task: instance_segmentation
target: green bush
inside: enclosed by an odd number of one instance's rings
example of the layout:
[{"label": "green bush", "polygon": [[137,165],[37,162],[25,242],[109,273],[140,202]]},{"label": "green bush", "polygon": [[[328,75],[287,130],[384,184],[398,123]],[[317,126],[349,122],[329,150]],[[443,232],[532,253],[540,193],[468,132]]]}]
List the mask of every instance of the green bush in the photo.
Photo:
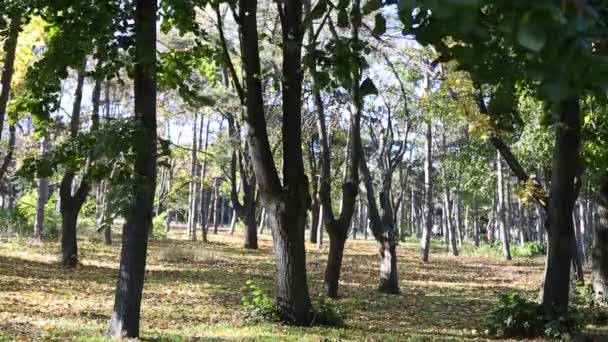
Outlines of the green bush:
[{"label": "green bush", "polygon": [[162,240],[167,239],[167,212],[163,212],[160,214],[155,216],[152,223],[153,225],[152,236],[150,236],[154,239],[158,240]]},{"label": "green bush", "polygon": [[19,236],[26,235],[27,232],[31,233],[32,229],[27,227],[27,223],[22,216],[21,216],[15,211],[12,212],[4,209],[0,209],[0,234],[4,235],[8,235],[15,234]]},{"label": "green bush", "polygon": [[497,308],[488,315],[483,323],[484,330],[486,334],[496,337],[517,338],[522,338],[545,337],[553,339],[568,340],[579,334],[582,328],[582,316],[578,311],[571,309],[566,312],[556,312],[551,318],[546,315],[541,305],[522,297],[517,294],[509,294],[500,296],[500,301]]},{"label": "green bush", "polygon": [[540,242],[527,242],[522,246],[516,245],[512,246],[511,253],[513,257],[527,257],[529,258],[541,256],[546,254],[546,249],[544,244]]},{"label": "green bush", "polygon": [[344,323],[344,315],[340,309],[340,308],[335,305],[333,301],[329,298],[324,297],[320,301],[316,303],[315,308],[316,308],[314,317],[313,322],[314,325],[337,326],[342,326]]},{"label": "green bush", "polygon": [[[25,228],[20,235],[32,235],[36,215],[37,193],[33,191],[31,191],[24,194],[20,199],[17,205],[16,214],[25,224]],[[60,236],[61,230],[61,214],[55,210],[57,203],[57,196],[53,193],[45,205],[44,212],[44,230],[43,232],[45,239],[52,240],[56,239]]]},{"label": "green bush", "polygon": [[251,318],[255,320],[260,320],[274,322],[279,321],[279,316],[274,302],[260,286],[251,280],[247,280],[245,286],[244,294],[241,300],[243,305],[248,312]]},{"label": "green bush", "polygon": [[[250,318],[256,320],[274,322],[282,321],[273,300],[259,285],[249,279],[245,284],[244,294],[241,300],[244,307],[249,314]],[[323,297],[318,302],[314,303],[315,310],[313,314],[311,325],[336,326],[342,326],[344,323],[343,314],[330,298]]]}]

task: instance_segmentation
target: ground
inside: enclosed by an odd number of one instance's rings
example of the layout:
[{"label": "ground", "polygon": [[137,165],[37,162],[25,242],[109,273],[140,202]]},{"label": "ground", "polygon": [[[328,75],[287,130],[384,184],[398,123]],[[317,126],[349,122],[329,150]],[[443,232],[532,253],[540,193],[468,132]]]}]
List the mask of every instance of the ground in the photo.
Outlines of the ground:
[{"label": "ground", "polygon": [[[413,242],[398,246],[401,295],[384,295],[377,292],[378,262],[375,242],[360,240],[347,242],[340,285],[340,298],[335,302],[346,315],[345,326],[340,328],[305,328],[250,321],[241,303],[244,283],[250,278],[271,293],[273,289],[274,267],[270,235],[260,237],[261,249],[254,251],[241,249],[242,238],[238,233],[233,236],[223,232],[217,235],[210,234],[210,243],[186,241],[183,231],[170,232],[168,240],[150,242],[145,286],[143,295],[141,333],[143,340],[162,341],[290,340],[295,341],[439,341],[484,340],[479,321],[493,308],[499,294],[515,291],[524,294],[535,294],[540,283],[543,267],[543,258],[518,259],[508,262],[494,256],[450,256],[439,244],[433,248],[429,263],[423,264],[418,261],[418,245]],[[120,245],[104,246],[98,237],[90,236],[79,241],[80,267],[70,271],[62,270],[58,262],[59,243],[31,244],[25,240],[0,240],[0,340],[104,340],[103,333],[111,313],[119,259]],[[307,262],[309,288],[314,301],[321,297],[323,273],[327,250],[308,245]]]}]

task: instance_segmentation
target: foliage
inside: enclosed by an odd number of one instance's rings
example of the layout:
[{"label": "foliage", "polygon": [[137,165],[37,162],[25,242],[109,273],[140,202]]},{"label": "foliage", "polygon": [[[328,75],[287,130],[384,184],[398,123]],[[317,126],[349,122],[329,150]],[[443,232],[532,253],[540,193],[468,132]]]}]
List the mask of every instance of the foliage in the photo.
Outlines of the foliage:
[{"label": "foliage", "polygon": [[255,320],[261,320],[265,321],[276,322],[280,320],[276,306],[272,299],[258,284],[251,280],[247,280],[245,284],[244,294],[241,300],[244,307],[249,312],[249,317]]},{"label": "foliage", "polygon": [[340,326],[344,325],[344,314],[340,308],[335,305],[334,301],[331,298],[323,297],[315,304],[315,316],[313,320],[313,324],[315,325],[336,326]]},{"label": "foliage", "polygon": [[[534,258],[542,256],[546,254],[546,246],[540,242],[527,242],[522,246],[513,243],[510,247],[512,257],[517,258]],[[470,245],[463,245],[463,252],[468,255],[477,255],[487,257],[502,257],[503,255],[502,243],[499,241],[492,242],[494,243],[483,242],[477,247]]]},{"label": "foliage", "polygon": [[526,257],[528,258],[541,256],[546,254],[546,247],[543,243],[539,242],[526,242],[523,246],[515,245],[511,246],[511,255],[514,257]]},{"label": "foliage", "polygon": [[[57,203],[57,199],[55,194],[53,194],[46,203],[44,209],[44,230],[43,232],[45,239],[53,240],[59,238],[61,227],[61,215],[55,210]],[[17,214],[24,223],[25,221],[27,230],[25,233],[31,235],[35,223],[36,213],[36,207],[38,198],[37,193],[30,191],[22,196],[17,205]]]},{"label": "foliage", "polygon": [[529,300],[517,294],[505,294],[500,297],[498,307],[490,313],[483,323],[486,334],[497,337],[524,338],[538,337],[543,336],[553,339],[568,340],[579,334],[582,328],[582,317],[578,311],[571,309],[566,312],[556,313],[549,318],[540,304]]},{"label": "foliage", "polygon": [[24,236],[32,231],[30,226],[29,228],[25,219],[15,211],[11,211],[4,209],[0,209],[0,232],[3,235],[8,235],[15,234],[19,236]]},{"label": "foliage", "polygon": [[153,218],[152,223],[153,227],[151,237],[158,240],[163,240],[167,238],[167,218],[168,212],[166,211],[157,215]]}]

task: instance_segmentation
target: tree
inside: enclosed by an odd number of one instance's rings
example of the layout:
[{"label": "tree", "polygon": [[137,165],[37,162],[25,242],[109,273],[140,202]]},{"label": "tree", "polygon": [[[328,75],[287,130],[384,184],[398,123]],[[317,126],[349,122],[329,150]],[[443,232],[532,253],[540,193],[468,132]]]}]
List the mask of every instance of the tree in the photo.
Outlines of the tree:
[{"label": "tree", "polygon": [[[8,30],[8,34],[3,47],[5,55],[4,61],[4,65],[0,82],[1,87],[0,94],[0,139],[3,128],[6,112],[8,102],[11,89],[11,83],[14,71],[15,57],[19,33],[21,26],[21,16],[18,11],[12,15]],[[8,149],[0,166],[0,181],[3,177],[12,159],[13,151],[15,143],[15,128],[14,124],[10,124],[9,129],[10,133]]]},{"label": "tree", "polygon": [[257,3],[245,0],[240,0],[238,18],[241,32],[242,48],[242,60],[245,73],[246,103],[247,110],[244,114],[247,136],[255,177],[260,189],[261,201],[267,212],[267,223],[273,234],[275,258],[277,270],[277,282],[276,301],[278,312],[284,320],[299,324],[308,324],[312,318],[312,308],[307,285],[304,240],[304,231],[306,220],[306,212],[309,206],[308,180],[305,174],[301,146],[301,121],[302,93],[301,52],[303,35],[302,24],[302,2],[298,0],[278,4],[279,15],[281,19],[283,64],[282,73],[282,109],[283,183],[279,178],[270,146],[264,113],[263,99],[260,77],[260,63],[257,24]]},{"label": "tree", "polygon": [[139,336],[140,312],[145,270],[148,237],[152,221],[156,176],[156,140],[156,22],[157,8],[156,1],[148,0],[137,0],[134,15],[135,44],[134,77],[135,115],[139,131],[133,146],[136,156],[134,171],[135,171],[134,197],[123,227],[123,238],[120,264],[114,306],[107,332],[109,336],[134,338]]},{"label": "tree", "polygon": [[[79,185],[73,195],[73,182],[76,175],[75,170],[71,169],[66,170],[60,185],[60,210],[62,217],[62,266],[68,268],[72,268],[76,266],[78,262],[77,241],[76,234],[78,215],[88,195],[90,188],[89,179],[89,166],[87,165]],[[86,58],[81,66],[81,70],[78,71],[73,107],[70,124],[70,139],[76,139],[80,128],[80,121],[81,109],[86,63]],[[98,117],[92,119],[96,121],[92,126],[95,130],[98,125]],[[97,91],[96,95],[100,95]]]},{"label": "tree", "polygon": [[[567,2],[562,6],[550,1],[541,1],[522,5],[507,1],[492,2],[486,1],[459,3],[440,1],[423,7],[417,2],[403,2],[399,17],[423,45],[432,44],[441,55],[440,61],[456,60],[461,69],[468,71],[476,84],[487,84],[496,88],[490,99],[488,112],[502,127],[509,122],[517,122],[517,115],[513,109],[515,101],[512,90],[517,82],[528,87],[546,104],[547,121],[557,123],[546,227],[548,237],[548,254],[542,294],[543,306],[549,314],[555,308],[566,309],[568,304],[569,276],[574,235],[572,219],[572,210],[576,196],[574,182],[580,171],[580,111],[578,99],[583,93],[595,91],[606,84],[605,72],[589,72],[594,66],[605,71],[604,63],[599,61],[607,55],[605,50],[591,48],[602,40],[606,18],[597,14],[604,9],[583,2]],[[509,148],[494,134],[490,140],[498,149],[520,181],[525,182],[530,178],[509,154]],[[443,39],[449,35],[457,44],[452,44]],[[563,51],[572,51],[568,58],[563,58]],[[576,21],[582,21],[586,25],[574,25]],[[479,101],[480,105],[487,100],[483,96]],[[549,42],[548,35],[557,38]],[[538,201],[544,202],[542,196],[537,196]],[[511,13],[507,16],[499,17],[502,13]],[[579,45],[580,40],[588,43]],[[571,30],[576,26],[581,30]],[[539,188],[535,183],[532,188]]]}]

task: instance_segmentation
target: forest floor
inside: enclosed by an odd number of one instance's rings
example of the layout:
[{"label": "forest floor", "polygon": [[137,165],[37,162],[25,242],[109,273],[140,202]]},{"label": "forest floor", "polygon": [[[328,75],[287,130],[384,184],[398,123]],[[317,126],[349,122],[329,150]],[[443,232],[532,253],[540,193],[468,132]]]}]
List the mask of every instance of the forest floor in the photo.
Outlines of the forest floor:
[{"label": "forest floor", "polygon": [[[438,341],[485,340],[480,327],[480,320],[493,308],[500,294],[514,292],[533,296],[539,287],[543,270],[543,258],[518,259],[508,262],[493,256],[450,256],[440,244],[434,246],[428,265],[418,262],[418,244],[402,242],[398,248],[401,295],[384,295],[377,292],[378,264],[375,242],[368,240],[348,240],[343,265],[340,287],[340,298],[336,302],[346,316],[344,327],[296,327],[250,321],[241,303],[245,282],[250,279],[273,293],[274,264],[270,236],[265,234],[260,237],[261,249],[254,251],[241,249],[241,235],[210,234],[208,243],[186,241],[183,231],[173,231],[167,240],[150,242],[142,308],[141,331],[142,339],[152,341],[230,341],[234,340],[305,341]],[[121,244],[106,246],[95,237],[79,240],[80,267],[66,272],[58,264],[59,244],[55,242],[33,245],[24,240],[0,240],[0,340],[69,340],[104,341],[103,333],[112,309]],[[314,302],[322,297],[322,279],[327,251],[308,244],[307,260],[309,289]]]}]

